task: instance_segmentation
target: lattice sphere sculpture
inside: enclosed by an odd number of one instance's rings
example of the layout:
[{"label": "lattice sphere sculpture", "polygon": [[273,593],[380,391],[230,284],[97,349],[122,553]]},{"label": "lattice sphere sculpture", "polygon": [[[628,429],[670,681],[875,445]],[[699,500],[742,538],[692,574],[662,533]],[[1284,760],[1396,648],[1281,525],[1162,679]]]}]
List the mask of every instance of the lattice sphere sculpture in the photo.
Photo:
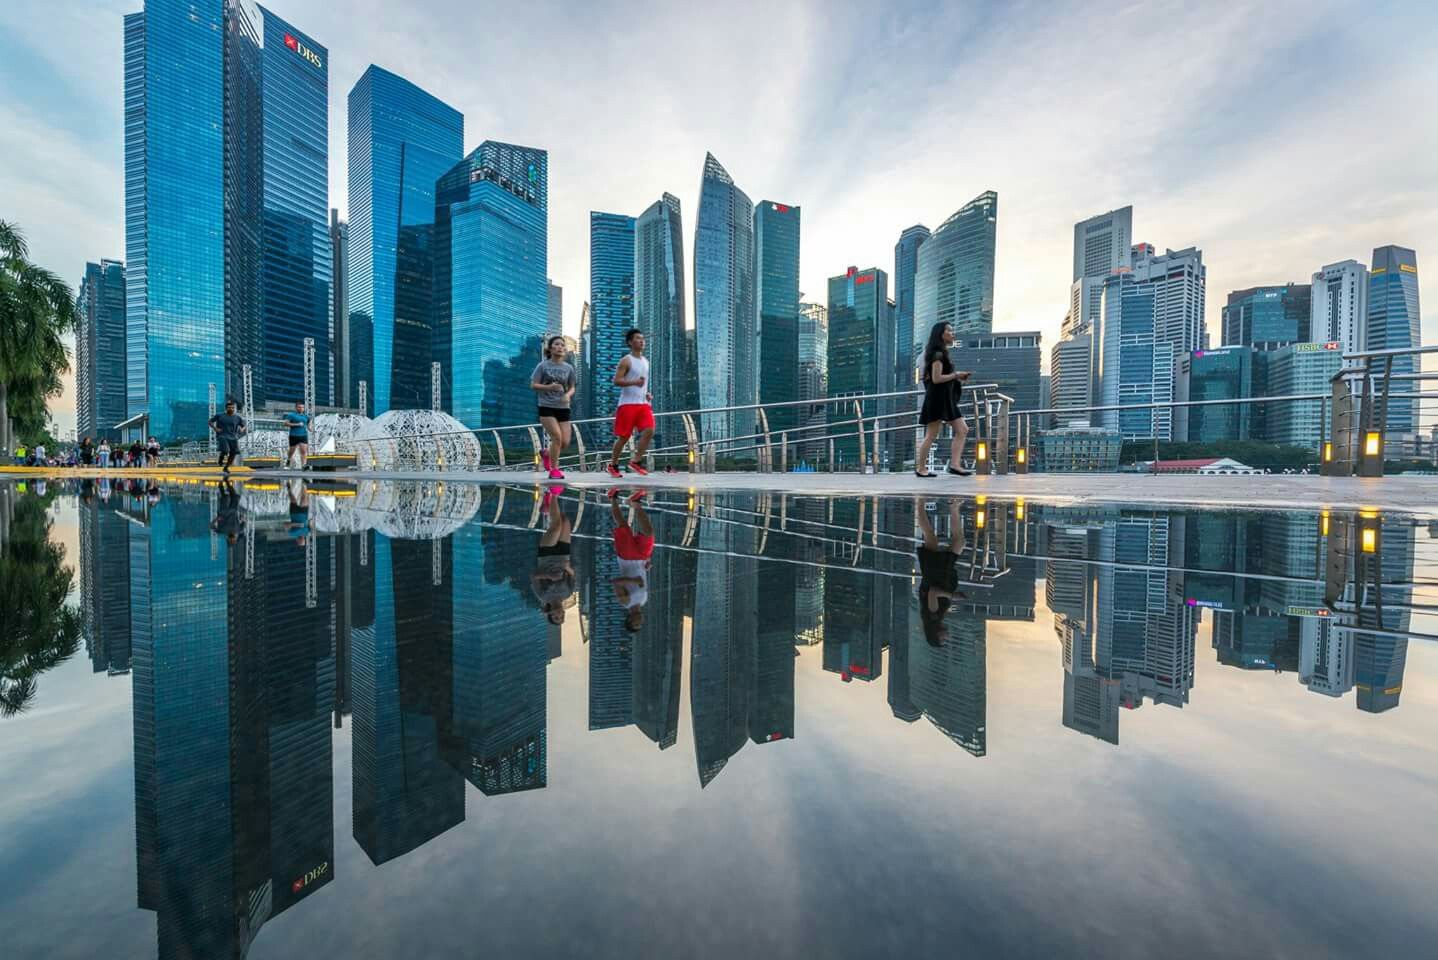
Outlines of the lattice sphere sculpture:
[{"label": "lattice sphere sculpture", "polygon": [[246,432],[240,439],[241,457],[279,457],[283,462],[288,455],[288,431],[256,429]]},{"label": "lattice sphere sculpture", "polygon": [[366,516],[367,522],[385,536],[397,539],[439,540],[455,533],[476,515],[480,505],[481,489],[477,484],[466,483],[448,484],[423,481],[396,481],[379,484],[368,490],[362,490],[355,499],[357,511]]},{"label": "lattice sphere sculpture", "polygon": [[329,452],[327,448],[333,440],[333,452],[354,454],[357,459],[357,467],[362,470],[386,470],[394,467],[396,445],[394,439],[382,433],[370,418],[357,414],[324,413],[316,416],[311,425],[311,452]]},{"label": "lattice sphere sculpture", "polygon": [[393,441],[394,469],[407,470],[475,470],[480,466],[481,448],[476,436],[456,419],[440,411],[424,410],[390,410],[376,419],[375,426],[379,433]]}]

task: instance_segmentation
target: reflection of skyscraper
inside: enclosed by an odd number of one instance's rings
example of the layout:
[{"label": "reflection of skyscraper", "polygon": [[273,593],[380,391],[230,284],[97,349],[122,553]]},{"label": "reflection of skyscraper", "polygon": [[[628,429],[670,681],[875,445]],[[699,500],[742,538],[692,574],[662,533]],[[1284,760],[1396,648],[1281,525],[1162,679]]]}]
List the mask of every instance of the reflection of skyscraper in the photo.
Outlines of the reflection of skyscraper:
[{"label": "reflection of skyscraper", "polygon": [[80,570],[81,604],[85,642],[95,672],[124,673],[129,671],[131,662],[130,579],[130,521],[124,515],[101,506],[82,506],[79,520],[81,556]]},{"label": "reflection of skyscraper", "polygon": [[698,584],[691,644],[690,684],[696,758],[701,786],[707,786],[747,740],[754,685],[757,594],[757,561],[753,560],[754,536],[751,528],[720,522],[715,516],[707,516],[700,521],[697,579]]},{"label": "reflection of skyscraper", "polygon": [[[1357,576],[1366,582],[1357,586],[1357,623],[1400,634],[1410,629],[1416,530],[1410,520],[1402,517],[1383,517],[1375,521],[1379,528],[1377,549],[1371,554],[1364,553],[1360,546]],[[1357,707],[1366,712],[1377,713],[1398,707],[1402,688],[1408,642],[1407,637],[1360,631],[1354,633],[1354,684],[1357,689]]]},{"label": "reflection of skyscraper", "polygon": [[374,864],[381,864],[417,848],[465,819],[463,778],[440,757],[440,721],[450,714],[450,639],[443,625],[450,620],[448,589],[432,584],[430,543],[377,537],[368,559],[374,566],[375,597],[373,627],[354,632],[352,652],[353,712],[353,836]]},{"label": "reflection of skyscraper", "polygon": [[907,637],[911,702],[931,723],[968,753],[980,758],[986,754],[986,626],[980,617],[955,614],[948,619],[949,638],[942,646],[934,647],[925,642],[921,634]]},{"label": "reflection of skyscraper", "polygon": [[304,587],[307,553],[314,550],[316,565],[328,567],[329,545],[257,536],[248,560],[243,546],[211,548],[208,503],[171,498],[154,507],[148,523],[136,523],[131,539],[132,596],[138,596],[135,643],[136,824],[139,904],[156,912],[160,957],[244,955],[262,924],[330,882],[334,873],[330,716],[334,677],[328,580]]}]

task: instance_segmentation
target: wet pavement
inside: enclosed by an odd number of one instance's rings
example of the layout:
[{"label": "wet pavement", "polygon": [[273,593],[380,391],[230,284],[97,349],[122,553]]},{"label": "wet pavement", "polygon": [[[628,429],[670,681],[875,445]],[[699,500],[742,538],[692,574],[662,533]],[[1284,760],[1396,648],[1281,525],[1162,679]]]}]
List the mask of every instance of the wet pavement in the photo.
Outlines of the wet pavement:
[{"label": "wet pavement", "polygon": [[1420,956],[1438,935],[1431,899],[1438,778],[1438,529],[1425,515],[1387,510],[1235,511],[969,496],[863,497],[663,487],[631,500],[629,492],[425,481],[79,482],[0,481],[0,590],[5,595],[0,688],[0,920],[8,957],[607,956]]}]

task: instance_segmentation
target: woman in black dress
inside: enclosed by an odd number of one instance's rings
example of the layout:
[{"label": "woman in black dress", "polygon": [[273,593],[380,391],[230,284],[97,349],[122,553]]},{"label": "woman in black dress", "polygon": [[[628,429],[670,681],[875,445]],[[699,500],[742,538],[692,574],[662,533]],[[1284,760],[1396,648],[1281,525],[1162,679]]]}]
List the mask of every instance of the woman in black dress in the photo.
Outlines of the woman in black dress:
[{"label": "woman in black dress", "polygon": [[948,639],[948,631],[944,621],[954,599],[963,599],[967,596],[959,590],[957,562],[965,547],[965,536],[959,501],[953,499],[948,505],[950,528],[949,544],[941,547],[924,503],[916,497],[914,507],[923,538],[916,550],[920,575],[919,593],[920,619],[926,640],[933,647],[942,647]]},{"label": "woman in black dress", "polygon": [[923,357],[922,379],[925,391],[919,419],[925,431],[915,461],[915,475],[926,478],[936,476],[927,469],[929,453],[944,424],[950,424],[953,433],[948,473],[963,476],[971,475],[972,471],[963,467],[961,457],[969,429],[960,411],[961,382],[969,378],[969,371],[954,371],[948,352],[955,339],[950,323],[940,322],[933,325]]}]

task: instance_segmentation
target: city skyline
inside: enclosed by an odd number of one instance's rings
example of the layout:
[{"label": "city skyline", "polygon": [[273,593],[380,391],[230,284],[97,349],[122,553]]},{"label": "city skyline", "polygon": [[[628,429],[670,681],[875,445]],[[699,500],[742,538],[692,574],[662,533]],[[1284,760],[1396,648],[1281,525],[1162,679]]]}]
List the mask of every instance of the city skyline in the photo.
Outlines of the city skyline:
[{"label": "city skyline", "polygon": [[[857,42],[840,34],[837,18],[801,8],[766,13],[764,41],[749,43],[759,18],[744,11],[716,29],[744,36],[747,44],[698,44],[700,26],[673,12],[635,19],[640,31],[670,34],[677,83],[660,95],[645,83],[645,68],[625,64],[621,47],[591,42],[605,10],[586,11],[545,44],[513,45],[501,36],[437,45],[422,25],[455,5],[414,3],[379,37],[363,12],[345,17],[306,0],[293,0],[274,11],[324,42],[329,49],[330,204],[352,219],[346,192],[345,95],[371,61],[395,72],[467,113],[467,148],[488,135],[549,149],[556,194],[551,215],[551,275],[558,286],[586,290],[587,250],[584,219],[591,208],[639,210],[666,189],[697,211],[696,165],[711,149],[753,196],[782,196],[808,208],[800,283],[807,300],[820,299],[823,280],[852,262],[890,266],[894,244],[905,225],[938,222],[967,198],[992,187],[1006,199],[997,241],[994,330],[1038,329],[1054,344],[1066,302],[1073,224],[1100,211],[1133,204],[1140,212],[1132,240],[1203,248],[1209,270],[1207,327],[1216,344],[1222,304],[1229,291],[1302,279],[1320,267],[1393,243],[1425,253],[1438,230],[1438,212],[1423,155],[1432,130],[1382,92],[1400,78],[1414,96],[1438,86],[1438,69],[1419,58],[1435,22],[1409,10],[1402,43],[1355,33],[1338,56],[1323,50],[1322,18],[1239,9],[1147,37],[1143,49],[1123,49],[1128,75],[1147,75],[1197,92],[1186,113],[1142,105],[1110,111],[1113,98],[1133,96],[1123,77],[1070,85],[1071,49],[1117,44],[1079,9],[1055,13],[1036,27],[1007,14],[965,7],[923,15],[923,31],[899,8],[879,37],[886,61],[916,64],[870,85],[861,76],[835,84],[811,56],[791,56],[791,37],[805,36],[802,49],[860,56]],[[123,257],[119,14],[138,9],[139,2],[80,7],[20,2],[0,14],[17,51],[0,73],[9,81],[0,108],[18,148],[0,164],[0,189],[15,202],[4,213],[27,229],[36,259],[65,276],[75,276],[86,261]],[[1365,105],[1365,129],[1384,131],[1382,141],[1357,141],[1303,122],[1309,99],[1340,96]],[[588,55],[617,73],[606,94],[637,108],[619,115],[575,102],[562,68]],[[462,68],[475,55],[528,82],[534,96],[496,104]],[[1022,110],[947,96],[979,79],[1003,87],[1006,77],[1036,91]],[[852,162],[859,129],[886,134],[903,147],[900,163]],[[1254,51],[1237,73],[1209,62],[1174,66],[1192,46]],[[932,91],[909,111],[891,111],[892,93],[922,63]],[[1005,37],[1023,26],[1023,42],[985,44],[992,54],[957,45],[971,23]],[[776,93],[755,104],[743,79],[755,61],[784,64],[768,71]],[[627,150],[595,150],[595,143],[646,143],[644,174],[634,177]],[[1154,167],[1183,167],[1184,177],[1142,177],[1134,156]],[[1313,198],[1336,181],[1348,184],[1340,202],[1317,205]],[[53,404],[64,427],[71,423],[72,392]],[[571,302],[564,331],[577,334],[578,304]],[[1060,155],[1042,147],[1056,139],[1077,148]],[[1438,321],[1430,306],[1424,340],[1432,343]],[[971,133],[1003,128],[1001,141]],[[1397,179],[1370,176],[1379,164]]]}]

